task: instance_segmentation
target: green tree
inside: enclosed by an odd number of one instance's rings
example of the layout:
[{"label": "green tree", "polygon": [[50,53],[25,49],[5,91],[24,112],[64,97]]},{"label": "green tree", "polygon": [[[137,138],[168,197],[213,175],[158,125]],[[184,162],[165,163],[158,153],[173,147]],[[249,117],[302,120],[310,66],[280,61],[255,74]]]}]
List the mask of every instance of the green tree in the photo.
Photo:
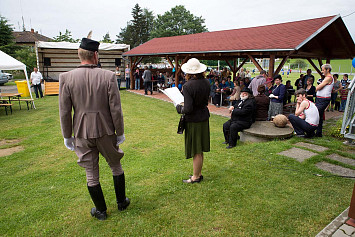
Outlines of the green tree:
[{"label": "green tree", "polygon": [[113,43],[113,42],[110,38],[109,32],[107,32],[103,38],[104,39],[100,42],[105,43]]},{"label": "green tree", "polygon": [[57,42],[61,42],[63,41],[67,42],[76,43],[80,41],[79,39],[73,39],[71,33],[67,28],[65,32],[66,33],[59,32],[59,35],[55,37],[53,41]]},{"label": "green tree", "polygon": [[117,36],[116,43],[120,43],[129,44],[133,48],[148,41],[150,37],[150,32],[152,28],[155,17],[152,12],[145,8],[143,10],[137,3],[132,10],[132,15],[133,19],[127,23],[127,27],[121,28],[121,32]]},{"label": "green tree", "polygon": [[8,54],[13,55],[14,55],[15,50],[18,49],[18,45],[17,47],[15,44],[13,33],[13,29],[12,25],[8,23],[8,20],[0,15],[0,50]]},{"label": "green tree", "polygon": [[33,47],[23,46],[20,49],[16,50],[14,55],[16,59],[17,59],[26,65],[27,70],[28,74],[32,72],[34,67],[38,67],[36,66],[37,64],[35,50]]},{"label": "green tree", "polygon": [[158,15],[154,23],[154,28],[151,34],[151,38],[164,37],[168,37],[172,36],[192,34],[197,33],[206,32],[207,30],[206,26],[204,25],[205,21],[202,17],[196,17],[182,5],[178,5],[171,9],[170,11],[166,12],[162,15]]},{"label": "green tree", "polygon": [[290,68],[292,69],[301,68],[307,68],[308,66],[308,65],[304,60],[300,59],[296,59],[293,63],[290,64]]}]

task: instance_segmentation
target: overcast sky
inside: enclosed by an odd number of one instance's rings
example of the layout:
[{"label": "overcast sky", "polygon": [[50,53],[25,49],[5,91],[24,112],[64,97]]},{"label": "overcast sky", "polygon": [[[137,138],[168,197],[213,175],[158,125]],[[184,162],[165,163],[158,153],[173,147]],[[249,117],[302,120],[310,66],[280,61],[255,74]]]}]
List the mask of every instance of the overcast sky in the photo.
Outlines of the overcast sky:
[{"label": "overcast sky", "polygon": [[93,33],[92,39],[101,40],[108,31],[112,40],[116,40],[116,36],[120,31],[132,18],[131,11],[137,2],[141,8],[147,8],[155,14],[163,14],[176,5],[184,5],[190,12],[196,16],[202,16],[209,31],[215,31],[265,25],[301,20],[340,14],[343,17],[347,15],[343,20],[354,40],[355,38],[355,14],[348,15],[355,11],[355,0],[333,0],[329,1],[321,0],[297,0],[293,1],[285,0],[252,0],[248,1],[234,0],[223,0],[219,1],[203,0],[177,0],[173,1],[163,0],[137,0],[133,1],[107,0],[59,0],[55,1],[49,0],[0,0],[0,15],[6,18],[14,26],[16,31],[22,30],[22,15],[24,19],[26,30],[33,28],[40,33],[44,35],[52,38],[59,35],[59,31],[64,33],[66,29],[70,30],[74,38],[81,38],[86,36],[91,29]]}]

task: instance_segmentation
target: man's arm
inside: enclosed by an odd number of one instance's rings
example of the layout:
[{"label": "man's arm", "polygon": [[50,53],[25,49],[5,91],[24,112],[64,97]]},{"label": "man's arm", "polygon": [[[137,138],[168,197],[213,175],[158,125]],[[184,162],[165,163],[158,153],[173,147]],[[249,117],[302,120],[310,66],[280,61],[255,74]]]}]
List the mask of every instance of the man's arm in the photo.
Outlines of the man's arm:
[{"label": "man's arm", "polygon": [[329,77],[329,76],[325,78],[322,82],[322,83],[316,86],[316,91],[318,91],[324,88],[324,87],[332,82],[332,77]]},{"label": "man's arm", "polygon": [[108,90],[109,104],[111,116],[113,121],[117,136],[120,136],[124,134],[124,124],[122,111],[120,99],[120,94],[118,89],[118,85],[114,74],[112,74],[112,76],[109,81]]},{"label": "man's arm", "polygon": [[65,79],[61,74],[59,77],[59,108],[60,120],[62,132],[62,134],[64,138],[71,138],[72,134],[72,114],[71,116],[72,108],[72,103],[69,90],[65,83]]},{"label": "man's arm", "polygon": [[309,103],[308,101],[303,101],[299,104],[300,103],[297,103],[296,108],[295,115],[298,116],[304,112],[305,108],[308,108],[306,107],[310,104]]}]

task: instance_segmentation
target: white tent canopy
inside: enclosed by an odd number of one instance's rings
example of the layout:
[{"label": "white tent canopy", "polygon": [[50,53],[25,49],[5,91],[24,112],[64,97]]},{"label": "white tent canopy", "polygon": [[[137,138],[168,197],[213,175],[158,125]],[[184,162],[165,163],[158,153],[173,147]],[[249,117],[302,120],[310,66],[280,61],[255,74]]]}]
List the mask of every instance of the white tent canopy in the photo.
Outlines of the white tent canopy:
[{"label": "white tent canopy", "polygon": [[[27,74],[26,65],[16,59],[5,53],[0,50],[0,70],[23,70],[26,78],[27,83],[31,98],[33,98],[32,95],[30,85]],[[34,102],[33,104],[34,108],[35,108]]]}]

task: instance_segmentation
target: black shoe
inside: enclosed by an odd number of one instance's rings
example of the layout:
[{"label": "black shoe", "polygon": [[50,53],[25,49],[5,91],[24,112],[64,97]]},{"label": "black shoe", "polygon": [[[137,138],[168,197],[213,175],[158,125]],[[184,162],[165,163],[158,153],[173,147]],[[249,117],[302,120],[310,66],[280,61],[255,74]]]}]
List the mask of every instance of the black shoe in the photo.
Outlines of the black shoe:
[{"label": "black shoe", "polygon": [[315,134],[315,137],[322,137],[322,134]]},{"label": "black shoe", "polygon": [[[199,178],[202,182],[203,179],[203,176],[202,174]],[[192,175],[188,176],[191,178],[192,178]]]},{"label": "black shoe", "polygon": [[235,147],[236,146],[232,146],[230,145],[226,147],[226,149],[230,149]]},{"label": "black shoe", "polygon": [[93,207],[91,210],[91,216],[92,216],[98,219],[99,220],[105,220],[107,219],[107,215],[106,211],[101,212],[96,209],[96,207]]},{"label": "black shoe", "polygon": [[130,205],[130,201],[129,198],[126,197],[126,198],[123,202],[119,203],[117,201],[118,209],[119,211],[123,211],[124,210]]},{"label": "black shoe", "polygon": [[190,184],[194,183],[198,183],[202,181],[201,177],[195,180],[192,180],[192,178],[186,179],[188,180],[183,180],[183,183],[192,183]]},{"label": "black shoe", "polygon": [[230,142],[226,142],[226,141],[221,144],[228,144]]},{"label": "black shoe", "polygon": [[302,138],[304,138],[307,137],[303,134],[297,134],[296,136]]}]

